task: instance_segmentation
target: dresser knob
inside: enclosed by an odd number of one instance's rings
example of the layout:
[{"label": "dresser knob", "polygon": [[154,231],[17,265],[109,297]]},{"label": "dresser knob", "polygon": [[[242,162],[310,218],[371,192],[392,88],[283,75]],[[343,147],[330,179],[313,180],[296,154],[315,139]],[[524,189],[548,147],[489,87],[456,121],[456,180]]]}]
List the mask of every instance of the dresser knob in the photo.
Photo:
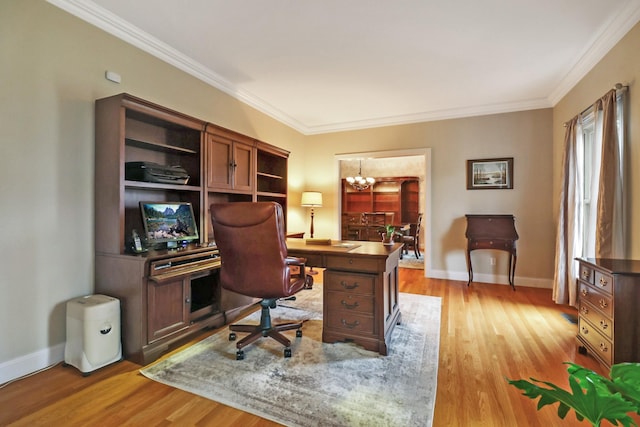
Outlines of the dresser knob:
[{"label": "dresser knob", "polygon": [[581,330],[584,335],[588,334],[589,332],[589,331],[586,327],[582,327]]},{"label": "dresser knob", "polygon": [[599,281],[600,286],[604,287],[608,285],[608,281],[605,277],[601,277]]},{"label": "dresser knob", "polygon": [[604,299],[600,299],[599,302],[600,307],[603,308],[603,309],[608,307],[608,303]]},{"label": "dresser knob", "polygon": [[587,315],[589,312],[588,308],[584,306],[582,306],[580,310],[583,315]]},{"label": "dresser knob", "polygon": [[601,344],[600,342],[600,351],[604,352],[608,352],[608,345],[607,347],[606,343],[602,342]]},{"label": "dresser knob", "polygon": [[586,289],[582,289],[581,292],[582,296],[585,297],[588,295],[588,290]]},{"label": "dresser knob", "polygon": [[608,328],[608,322],[607,324],[606,320],[601,320],[600,323],[600,325],[603,330]]},{"label": "dresser knob", "polygon": [[588,278],[590,274],[589,275],[589,271],[584,270],[583,272],[582,270],[582,276],[584,279]]}]

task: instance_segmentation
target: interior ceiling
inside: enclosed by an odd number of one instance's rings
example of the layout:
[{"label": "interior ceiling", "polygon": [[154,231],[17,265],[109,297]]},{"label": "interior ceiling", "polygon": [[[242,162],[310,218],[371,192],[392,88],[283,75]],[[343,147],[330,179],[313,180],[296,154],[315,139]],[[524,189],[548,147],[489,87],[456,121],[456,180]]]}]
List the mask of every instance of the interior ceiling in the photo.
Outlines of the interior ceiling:
[{"label": "interior ceiling", "polygon": [[310,134],[522,110],[553,107],[640,19],[640,0],[401,0],[397,1],[343,0],[302,1],[282,0],[257,1],[235,0],[48,0],[54,4],[216,87],[305,134]]}]

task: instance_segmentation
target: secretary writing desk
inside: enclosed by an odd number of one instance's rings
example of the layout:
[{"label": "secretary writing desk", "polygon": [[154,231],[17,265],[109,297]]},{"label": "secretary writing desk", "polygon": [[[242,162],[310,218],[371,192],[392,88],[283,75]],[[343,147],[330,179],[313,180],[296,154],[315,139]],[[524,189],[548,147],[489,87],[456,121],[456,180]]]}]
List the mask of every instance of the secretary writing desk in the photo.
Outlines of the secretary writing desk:
[{"label": "secretary writing desk", "polygon": [[332,241],[331,245],[307,244],[303,239],[287,239],[288,255],[307,258],[307,265],[325,268],[323,290],[323,342],[352,341],[369,350],[376,351],[383,356],[388,354],[388,343],[395,325],[400,323],[401,315],[399,307],[398,266],[402,243],[396,243],[387,246],[379,242],[357,241]]}]

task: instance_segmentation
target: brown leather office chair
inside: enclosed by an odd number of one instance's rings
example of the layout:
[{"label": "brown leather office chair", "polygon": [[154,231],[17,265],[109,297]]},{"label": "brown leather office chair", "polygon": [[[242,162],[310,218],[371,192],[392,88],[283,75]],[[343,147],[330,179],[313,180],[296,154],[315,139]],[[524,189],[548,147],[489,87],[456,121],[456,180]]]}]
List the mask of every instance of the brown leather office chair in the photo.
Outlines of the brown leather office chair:
[{"label": "brown leather office chair", "polygon": [[[235,340],[235,332],[249,332],[250,334],[237,342],[236,358],[240,360],[244,359],[243,348],[261,337],[271,337],[285,346],[284,357],[291,357],[290,340],[280,332],[296,329],[296,337],[302,336],[301,323],[290,323],[279,325],[271,325],[270,309],[276,308],[278,299],[292,296],[305,286],[305,259],[287,257],[284,222],[282,207],[275,202],[236,202],[210,205],[211,218],[215,240],[220,253],[222,264],[220,273],[221,287],[247,296],[261,298],[261,320],[259,325],[230,325],[230,340]],[[293,278],[290,269],[292,265],[300,266],[299,273]]]},{"label": "brown leather office chair", "polygon": [[410,228],[408,234],[404,235],[402,239],[403,243],[403,252],[407,254],[409,249],[413,249],[416,258],[419,258],[421,255],[419,248],[419,237],[421,224],[422,214],[418,214],[417,223],[411,223]]}]

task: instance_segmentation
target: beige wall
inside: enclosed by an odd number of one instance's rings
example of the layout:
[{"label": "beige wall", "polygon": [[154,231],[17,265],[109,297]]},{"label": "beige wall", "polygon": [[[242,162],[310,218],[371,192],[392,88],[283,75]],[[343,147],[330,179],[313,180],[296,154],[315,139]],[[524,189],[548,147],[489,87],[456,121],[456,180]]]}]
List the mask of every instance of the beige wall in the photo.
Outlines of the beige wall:
[{"label": "beige wall", "polygon": [[[318,235],[333,235],[338,211],[338,163],[334,156],[342,153],[431,148],[431,199],[426,201],[431,207],[431,275],[465,279],[464,241],[464,213],[514,213],[520,237],[516,284],[547,285],[553,276],[554,222],[554,201],[558,193],[557,168],[561,137],[561,122],[572,116],[617,81],[634,81],[639,69],[637,57],[638,29],[605,59],[607,64],[591,74],[554,110],[548,109],[313,136],[304,136],[190,76],[72,16],[40,0],[3,0],[0,4],[0,133],[4,150],[0,160],[0,194],[4,207],[0,223],[0,272],[0,383],[3,375],[60,361],[65,337],[65,300],[93,292],[93,100],[124,91],[291,150],[290,183],[289,230],[307,230],[307,212],[298,207],[301,190],[312,187],[325,193],[325,206],[316,212]],[[468,158],[515,157],[514,190],[465,190],[465,162]],[[499,255],[498,266],[491,268],[485,256],[478,253],[477,271],[481,277],[503,279],[506,267]],[[123,75],[119,86],[104,79],[106,69]],[[635,143],[630,154],[640,162]],[[636,243],[633,254],[640,255],[640,243]],[[632,205],[640,204],[640,197],[633,198]],[[631,130],[637,129],[635,117]],[[634,171],[634,183],[640,179]]]},{"label": "beige wall", "polygon": [[[301,134],[192,77],[41,0],[3,0],[0,4],[0,137],[3,149],[0,158],[0,196],[3,201],[0,225],[0,293],[0,384],[3,371],[11,370],[16,362],[19,366],[44,365],[50,360],[59,361],[65,338],[65,300],[93,292],[93,229],[94,99],[125,92],[272,143],[291,151],[290,173],[293,195],[304,183],[304,153]],[[120,85],[107,81],[104,76],[106,70],[116,71],[123,77]],[[295,206],[291,211],[291,222],[304,221],[299,213],[302,209]]]},{"label": "beige wall", "polygon": [[[431,211],[431,251],[426,254],[431,260],[431,270],[426,273],[433,277],[446,277],[466,281],[465,240],[465,213],[506,213],[515,215],[519,234],[517,274],[520,285],[539,286],[550,286],[553,268],[554,228],[552,212],[552,163],[551,108],[523,112],[432,122],[311,136],[305,146],[305,155],[307,159],[307,185],[325,193],[324,207],[316,211],[315,224],[318,235],[331,235],[338,220],[339,198],[338,172],[327,173],[334,164],[335,154],[422,148],[431,148],[431,200],[426,201]],[[514,190],[466,190],[466,159],[514,157]],[[474,252],[474,269],[477,278],[506,282],[507,260],[506,253]],[[489,255],[497,258],[496,266],[489,266]]]},{"label": "beige wall", "polygon": [[[640,78],[640,24],[637,24],[555,107],[553,116],[554,164],[554,195],[560,195],[561,183],[562,154],[564,146],[564,123],[591,105],[617,83],[628,84],[629,88],[627,158],[628,184],[625,190],[627,201],[627,211],[629,226],[627,235],[628,239],[628,249],[627,258],[640,259],[640,211],[640,97],[637,93],[637,82]],[[557,218],[559,199],[554,196],[554,212]]]}]

